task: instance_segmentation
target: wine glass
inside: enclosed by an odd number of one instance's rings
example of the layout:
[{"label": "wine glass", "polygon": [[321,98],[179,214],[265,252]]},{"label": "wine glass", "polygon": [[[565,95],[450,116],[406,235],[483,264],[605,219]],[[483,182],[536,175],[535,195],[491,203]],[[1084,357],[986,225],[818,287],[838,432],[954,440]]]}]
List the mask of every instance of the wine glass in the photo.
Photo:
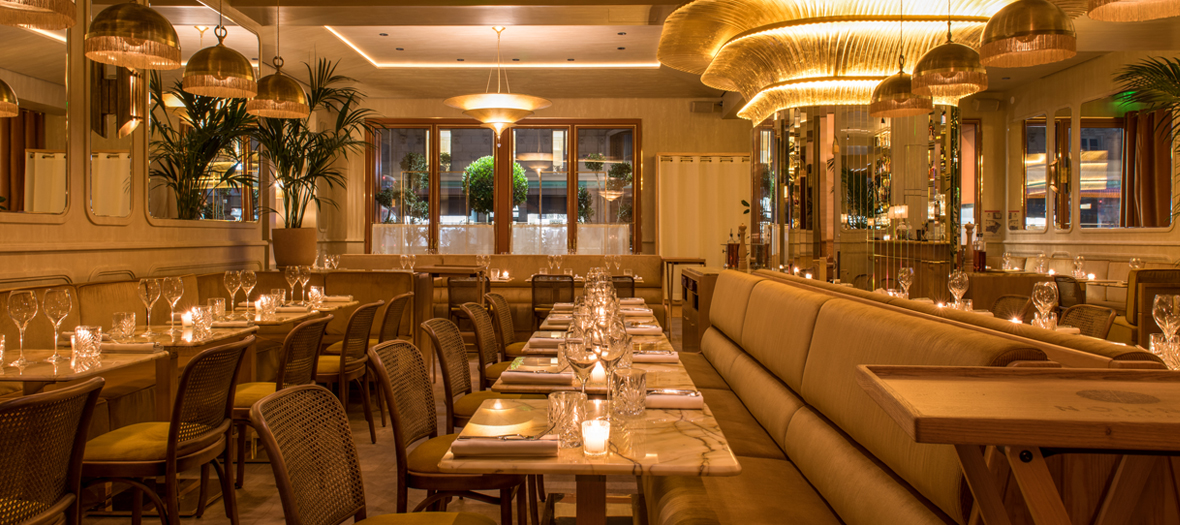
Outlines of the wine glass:
[{"label": "wine glass", "polygon": [[60,326],[66,317],[72,309],[72,296],[68,288],[55,288],[46,291],[43,301],[46,317],[52,322],[54,329],[54,341],[53,339],[54,350],[53,355],[44,361],[51,363],[68,360],[69,358],[59,354],[58,349]]},{"label": "wine glass", "polygon": [[1171,342],[1178,328],[1178,321],[1180,321],[1180,295],[1160,294],[1154,297],[1152,311],[1153,317],[1167,338],[1168,342]]},{"label": "wine glass", "polygon": [[399,256],[401,268],[403,271],[408,269],[409,260],[409,256],[406,254],[402,254]]},{"label": "wine glass", "polygon": [[899,269],[897,280],[899,285],[902,287],[902,292],[905,298],[909,298],[909,289],[912,284],[914,275],[914,271],[912,267],[903,267]]},{"label": "wine glass", "polygon": [[563,263],[564,257],[563,255],[559,254],[558,254],[554,256],[554,261],[556,265],[556,270],[560,271]]},{"label": "wine glass", "polygon": [[1140,269],[1144,267],[1144,263],[1142,259],[1138,257],[1133,257],[1129,259],[1129,265],[1131,269]]},{"label": "wine glass", "polygon": [[586,385],[588,382],[593,369],[599,363],[599,356],[593,349],[592,345],[579,342],[567,341],[566,346],[566,360],[581,383],[581,392],[585,394]]},{"label": "wine glass", "polygon": [[231,270],[225,272],[224,275],[223,280],[225,288],[231,293],[229,300],[229,318],[233,318],[234,316],[236,294],[241,287],[241,273],[238,271]]},{"label": "wine glass", "polygon": [[301,286],[301,293],[302,303],[306,305],[310,304],[307,300],[307,286],[311,276],[312,270],[310,266],[301,266],[299,273],[299,282]]},{"label": "wine glass", "polygon": [[295,284],[299,281],[300,271],[299,266],[287,266],[284,270],[284,277],[290,288],[290,293],[289,300],[292,304],[295,302],[294,297],[294,290]]},{"label": "wine glass", "polygon": [[183,296],[184,288],[183,280],[179,277],[167,277],[163,279],[162,288],[162,295],[170,304],[170,324],[172,328],[169,333],[175,335],[182,332],[176,329],[175,322],[175,308],[181,297]]},{"label": "wine glass", "polygon": [[1043,281],[1034,285],[1033,294],[1033,301],[1035,305],[1040,313],[1042,319],[1047,319],[1049,313],[1058,301],[1058,290],[1055,282],[1051,281]]},{"label": "wine glass", "polygon": [[33,291],[12,291],[8,299],[8,313],[18,328],[19,332],[19,358],[8,365],[22,369],[30,363],[23,356],[25,331],[30,320],[34,318],[38,311],[38,300]]},{"label": "wine glass", "polygon": [[257,284],[257,277],[254,271],[250,270],[242,270],[240,273],[240,289],[244,291],[246,306],[245,317],[249,320],[250,308],[250,294]]},{"label": "wine glass", "polygon": [[160,334],[151,330],[151,314],[155,304],[161,296],[161,283],[159,279],[149,278],[140,279],[138,288],[139,296],[146,309],[146,329],[143,336],[149,338]]},{"label": "wine glass", "polygon": [[409,257],[409,268],[412,272],[416,263],[416,254],[410,254]]},{"label": "wine glass", "polygon": [[955,298],[955,304],[960,305],[962,301],[962,297],[969,287],[969,279],[967,274],[961,270],[955,270],[950,276],[948,284],[949,290]]}]

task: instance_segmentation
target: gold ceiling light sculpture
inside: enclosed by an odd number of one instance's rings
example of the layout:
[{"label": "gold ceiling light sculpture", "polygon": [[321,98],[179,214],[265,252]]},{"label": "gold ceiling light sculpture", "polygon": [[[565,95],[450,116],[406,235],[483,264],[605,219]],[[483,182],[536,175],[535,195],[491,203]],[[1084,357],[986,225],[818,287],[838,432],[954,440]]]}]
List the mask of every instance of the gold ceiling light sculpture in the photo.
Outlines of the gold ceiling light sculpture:
[{"label": "gold ceiling light sculpture", "polygon": [[[309,117],[310,109],[305,92],[295,79],[282,74],[283,60],[281,56],[277,56],[272,60],[276,70],[274,74],[264,77],[258,81],[257,95],[246,104],[248,114],[266,118],[297,119]],[[281,23],[278,15],[279,7],[276,3],[276,49],[281,53]]]},{"label": "gold ceiling light sculpture", "polygon": [[1115,22],[1133,22],[1154,20],[1164,18],[1180,16],[1180,1],[1172,0],[1087,0],[1087,13],[1090,18],[1095,20]]},{"label": "gold ceiling light sculpture", "polygon": [[987,24],[981,39],[980,55],[982,64],[988,67],[1010,68],[1035,66],[1065,60],[1076,55],[1076,32],[1071,18],[1058,6],[1045,0],[1017,0],[997,12]]},{"label": "gold ceiling light sculpture", "polygon": [[57,30],[68,29],[76,24],[76,4],[69,0],[0,0],[0,24],[14,26],[46,30]]},{"label": "gold ceiling light sculpture", "polygon": [[182,67],[179,38],[171,22],[151,8],[132,2],[109,6],[99,13],[91,22],[85,37],[84,53],[87,58],[97,62],[134,69],[170,70]]},{"label": "gold ceiling light sculpture", "polygon": [[253,67],[249,60],[239,52],[224,45],[224,40],[228,33],[224,25],[223,2],[219,14],[219,23],[213,32],[218,40],[217,45],[205,48],[197,52],[188,60],[182,81],[182,90],[196,95],[220,98],[252,98],[258,93],[258,87]]},{"label": "gold ceiling light sculpture", "polygon": [[[869,112],[870,116],[877,118],[894,118],[916,116],[927,114],[933,111],[933,101],[931,97],[919,95],[913,92],[911,76],[904,72],[905,57],[904,51],[899,50],[898,63],[898,72],[879,83],[874,89],[870,97]],[[901,17],[899,21],[899,42],[904,42],[904,1],[899,1]]]},{"label": "gold ceiling light sculpture", "polygon": [[9,118],[19,116],[19,102],[15,93],[9,85],[0,79],[0,118]]},{"label": "gold ceiling light sculpture", "polygon": [[[491,128],[494,132],[498,143],[503,131],[522,119],[532,115],[535,111],[552,106],[548,99],[528,95],[511,93],[507,78],[507,73],[503,71],[501,64],[500,41],[505,27],[497,26],[493,28],[497,35],[497,64],[495,70],[497,86],[497,93],[490,93],[491,71],[485,93],[465,95],[448,98],[444,101],[445,105],[459,109],[465,114],[481,122],[483,127]],[[506,92],[501,92],[502,85]]]},{"label": "gold ceiling light sculpture", "polygon": [[915,93],[926,96],[957,99],[986,90],[988,86],[987,72],[981,62],[979,53],[970,47],[953,41],[951,15],[951,5],[948,0],[947,41],[923,55],[916,64],[912,78],[912,86]]},{"label": "gold ceiling light sculpture", "polygon": [[[666,20],[657,55],[663,65],[700,75],[703,83],[716,89],[739,92],[748,102],[737,114],[758,123],[781,109],[823,105],[868,105],[875,86],[895,72],[898,49],[907,56],[922,56],[945,41],[948,17],[946,0],[917,0],[907,3],[902,14],[893,0],[696,0],[677,10]],[[950,0],[954,41],[977,41],[991,13],[1011,0]],[[906,33],[899,37],[896,25],[904,14]],[[935,97],[935,103],[956,103],[955,98]]]}]

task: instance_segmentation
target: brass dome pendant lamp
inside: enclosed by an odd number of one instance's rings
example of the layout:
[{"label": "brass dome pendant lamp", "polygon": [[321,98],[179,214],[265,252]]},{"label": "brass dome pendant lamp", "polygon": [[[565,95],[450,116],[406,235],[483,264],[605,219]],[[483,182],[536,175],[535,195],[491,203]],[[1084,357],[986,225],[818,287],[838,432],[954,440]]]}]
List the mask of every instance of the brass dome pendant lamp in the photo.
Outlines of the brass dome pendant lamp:
[{"label": "brass dome pendant lamp", "polygon": [[980,55],[982,64],[989,67],[1000,67],[1004,68],[1027,67],[1056,62],[1076,56],[1076,32],[1071,18],[1058,6],[1046,0],[1018,0],[997,12],[987,23],[981,37]]},{"label": "brass dome pendant lamp", "polygon": [[1163,18],[1180,16],[1180,2],[1173,0],[1088,0],[1087,4],[1088,16],[1095,20],[1117,22],[1127,22],[1148,21]]},{"label": "brass dome pendant lamp", "polygon": [[[279,55],[274,58],[275,73],[262,78],[258,82],[257,95],[246,104],[247,113],[260,117],[286,119],[299,119],[309,116],[310,110],[305,92],[295,79],[282,74],[283,60],[281,56],[281,23],[276,15],[276,49]],[[276,4],[276,13],[280,8]]]},{"label": "brass dome pendant lamp", "polygon": [[75,25],[76,4],[69,0],[0,0],[0,24],[14,26],[46,30],[56,30],[67,29]]},{"label": "brass dome pendant lamp", "polygon": [[924,115],[933,112],[933,101],[931,97],[915,94],[912,88],[912,81],[910,76],[904,72],[904,2],[901,2],[901,11],[899,23],[899,72],[881,81],[874,89],[871,96],[869,110],[871,116],[877,118],[892,118]]},{"label": "brass dome pendant lamp", "polygon": [[[535,111],[551,106],[551,102],[546,99],[528,95],[511,93],[506,73],[502,71],[500,48],[500,39],[505,27],[497,26],[492,28],[497,32],[497,65],[495,71],[497,83],[497,93],[490,93],[491,72],[489,72],[488,86],[485,93],[458,96],[446,99],[444,104],[461,110],[467,115],[481,122],[483,126],[493,129],[498,143],[503,131],[522,119],[532,115]],[[501,74],[506,92],[501,93]]]},{"label": "brass dome pendant lamp", "polygon": [[981,62],[979,53],[968,46],[953,42],[951,27],[952,9],[948,0],[947,39],[945,43],[931,50],[918,60],[912,76],[912,87],[916,94],[933,97],[942,100],[955,100],[986,90],[988,86],[987,72]]},{"label": "brass dome pendant lamp", "polygon": [[168,70],[181,68],[181,51],[178,36],[171,22],[151,8],[132,2],[109,6],[98,14],[91,23],[85,36],[84,53],[87,58],[97,62],[133,69]]},{"label": "brass dome pendant lamp", "polygon": [[182,87],[184,91],[195,95],[220,98],[252,98],[257,94],[258,88],[253,67],[249,60],[240,53],[224,45],[224,40],[227,34],[224,24],[223,4],[219,11],[220,21],[214,32],[218,39],[217,45],[200,50],[190,58],[184,72]]},{"label": "brass dome pendant lamp", "polygon": [[19,112],[18,99],[15,93],[9,85],[0,79],[0,118],[9,118],[18,116]]}]

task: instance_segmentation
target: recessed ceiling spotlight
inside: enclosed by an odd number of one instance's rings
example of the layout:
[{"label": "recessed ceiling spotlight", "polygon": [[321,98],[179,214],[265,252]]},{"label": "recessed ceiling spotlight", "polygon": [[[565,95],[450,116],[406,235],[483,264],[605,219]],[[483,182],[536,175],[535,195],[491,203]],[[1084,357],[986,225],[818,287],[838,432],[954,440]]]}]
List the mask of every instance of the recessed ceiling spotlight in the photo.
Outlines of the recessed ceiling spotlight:
[{"label": "recessed ceiling spotlight", "polygon": [[617,50],[624,50],[627,48],[623,47],[618,47]]},{"label": "recessed ceiling spotlight", "polygon": [[389,36],[388,33],[381,32],[383,33],[379,33],[379,36],[385,37]]},{"label": "recessed ceiling spotlight", "polygon": [[569,58],[566,60],[571,62],[576,60],[573,58]]},{"label": "recessed ceiling spotlight", "polygon": [[624,36],[628,33],[624,32],[618,32],[617,35],[622,36]]},{"label": "recessed ceiling spotlight", "polygon": [[466,60],[462,58],[458,58],[457,61],[462,62]]},{"label": "recessed ceiling spotlight", "polygon": [[512,61],[517,62],[518,62],[522,59],[517,58],[513,58]]},{"label": "recessed ceiling spotlight", "polygon": [[1009,80],[1012,78],[1010,77],[1002,77],[1002,80]]},{"label": "recessed ceiling spotlight", "polygon": [[397,52],[398,51],[404,51],[404,48],[397,47],[399,48],[395,48]]}]

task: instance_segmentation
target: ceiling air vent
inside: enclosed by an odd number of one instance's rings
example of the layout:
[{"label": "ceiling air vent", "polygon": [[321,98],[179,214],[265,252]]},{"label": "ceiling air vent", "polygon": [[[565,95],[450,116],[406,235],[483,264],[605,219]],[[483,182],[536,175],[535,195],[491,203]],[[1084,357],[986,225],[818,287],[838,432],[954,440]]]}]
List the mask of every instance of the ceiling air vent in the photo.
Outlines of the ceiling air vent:
[{"label": "ceiling air vent", "polygon": [[691,112],[696,113],[713,113],[721,110],[721,105],[719,102],[709,101],[693,101],[691,104]]}]

